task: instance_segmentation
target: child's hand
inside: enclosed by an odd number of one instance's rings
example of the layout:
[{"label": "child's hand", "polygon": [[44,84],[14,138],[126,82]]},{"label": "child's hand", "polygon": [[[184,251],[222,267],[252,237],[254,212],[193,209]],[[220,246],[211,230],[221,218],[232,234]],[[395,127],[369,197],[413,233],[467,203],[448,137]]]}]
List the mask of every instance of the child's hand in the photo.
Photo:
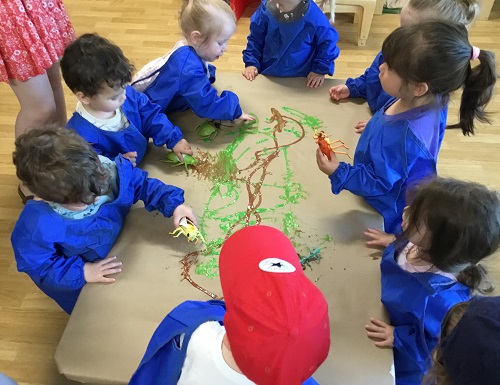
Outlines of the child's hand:
[{"label": "child's hand", "polygon": [[193,155],[193,152],[189,144],[185,139],[181,139],[173,148],[172,150],[177,156],[180,162],[184,162],[183,154]]},{"label": "child's hand", "polygon": [[339,100],[344,99],[349,97],[350,93],[350,92],[348,88],[345,84],[343,85],[338,85],[330,88],[329,92],[331,99],[338,101]]},{"label": "child's hand", "polygon": [[392,348],[394,345],[394,327],[380,320],[370,318],[370,324],[365,325],[365,330],[369,339],[375,341],[375,346],[382,348]]},{"label": "child's hand", "polygon": [[254,121],[255,119],[255,117],[251,115],[245,113],[241,113],[243,114],[239,117],[237,118],[245,121]]},{"label": "child's hand", "polygon": [[177,206],[173,213],[172,217],[173,217],[174,226],[177,228],[179,226],[179,222],[183,217],[187,217],[193,224],[197,226],[197,220],[193,212],[192,208],[186,205],[186,204],[182,204],[178,206]]},{"label": "child's hand", "polygon": [[366,120],[359,121],[355,126],[355,132],[359,134],[361,134],[364,130],[369,120],[370,119],[366,119]]},{"label": "child's hand", "polygon": [[319,74],[314,72],[310,72],[307,77],[307,86],[311,88],[317,88],[321,86],[324,82],[325,76],[324,74]]},{"label": "child's hand", "polygon": [[123,157],[129,159],[135,168],[137,159],[137,152],[135,151],[131,151],[133,152],[129,152],[122,154]]},{"label": "child's hand", "polygon": [[84,264],[84,278],[87,283],[93,283],[98,282],[111,283],[115,282],[115,278],[109,278],[105,276],[122,272],[121,265],[122,267],[122,262],[117,260],[117,256],[111,256],[96,262],[88,262]]},{"label": "child's hand", "polygon": [[380,230],[376,229],[368,229],[363,233],[372,240],[367,241],[367,245],[374,246],[381,246],[385,248],[395,241],[396,238],[394,234],[390,234]]},{"label": "child's hand", "polygon": [[252,81],[257,77],[258,73],[258,69],[254,66],[248,66],[243,70],[242,75],[248,80]]},{"label": "child's hand", "polygon": [[331,160],[328,160],[327,156],[323,154],[319,148],[317,148],[316,154],[316,158],[319,169],[327,175],[329,176],[333,174],[337,169],[338,168],[340,163],[338,159],[333,151],[330,152],[331,156]]}]

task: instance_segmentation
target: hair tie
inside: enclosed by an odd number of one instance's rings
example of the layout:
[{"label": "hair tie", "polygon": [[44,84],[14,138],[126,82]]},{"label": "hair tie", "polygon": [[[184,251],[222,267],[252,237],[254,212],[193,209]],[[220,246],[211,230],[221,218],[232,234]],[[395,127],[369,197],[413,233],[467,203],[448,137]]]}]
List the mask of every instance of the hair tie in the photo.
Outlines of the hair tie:
[{"label": "hair tie", "polygon": [[478,59],[480,53],[480,49],[478,47],[474,46],[472,46],[472,52],[471,59],[474,60]]}]

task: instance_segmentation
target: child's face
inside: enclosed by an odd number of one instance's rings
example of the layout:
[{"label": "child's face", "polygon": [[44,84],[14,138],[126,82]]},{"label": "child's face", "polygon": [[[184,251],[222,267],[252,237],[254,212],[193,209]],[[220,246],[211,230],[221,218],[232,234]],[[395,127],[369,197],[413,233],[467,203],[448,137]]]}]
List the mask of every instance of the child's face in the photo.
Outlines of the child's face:
[{"label": "child's face", "polygon": [[[425,248],[428,247],[429,239],[427,226],[423,223],[419,223],[411,232],[408,236],[408,241],[419,247]],[[409,206],[406,206],[403,212],[402,219],[402,227],[403,231],[406,231],[408,227],[408,212]]]},{"label": "child's face", "polygon": [[212,62],[216,60],[223,55],[227,48],[227,43],[230,38],[234,32],[234,27],[231,23],[226,21],[223,28],[221,32],[218,36],[213,37],[206,42],[198,46],[194,47],[197,53],[203,60],[208,62]]},{"label": "child's face", "polygon": [[383,64],[379,66],[379,72],[380,70],[379,77],[380,81],[383,88],[386,93],[394,97],[401,97],[401,90],[403,85],[403,81],[401,78],[396,72],[389,68],[387,64],[383,62]]},{"label": "child's face", "polygon": [[86,104],[94,111],[110,113],[113,112],[121,106],[122,106],[126,99],[125,91],[125,87],[121,87],[111,88],[106,83],[100,92],[92,97],[86,97]]}]

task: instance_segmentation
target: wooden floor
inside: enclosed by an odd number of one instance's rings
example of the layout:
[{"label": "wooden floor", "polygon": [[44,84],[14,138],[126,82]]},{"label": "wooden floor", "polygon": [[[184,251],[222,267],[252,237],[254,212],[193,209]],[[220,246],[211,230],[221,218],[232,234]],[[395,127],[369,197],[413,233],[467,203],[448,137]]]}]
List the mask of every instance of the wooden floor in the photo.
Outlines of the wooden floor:
[{"label": "wooden floor", "polygon": [[[25,275],[17,272],[10,243],[10,234],[22,207],[16,192],[17,182],[11,160],[14,138],[13,126],[18,109],[17,102],[8,85],[0,84],[0,322],[0,371],[12,376],[21,384],[40,384],[47,385],[74,384],[58,374],[53,358],[54,353],[68,317],[53,301],[45,297]],[[138,68],[162,54],[174,44],[180,37],[177,19],[181,1],[177,0],[64,0],[78,34],[95,31],[117,43]],[[493,188],[500,188],[500,92],[498,87],[495,98],[490,106],[492,125],[481,125],[477,130],[478,134],[468,139],[457,130],[446,132],[439,160],[439,173],[443,175],[484,183]],[[341,37],[340,44],[341,54],[336,63],[335,78],[344,78],[361,74],[378,52],[385,36],[399,24],[398,15],[375,15],[366,47],[356,47],[356,30],[350,15],[339,15],[336,26]],[[500,3],[496,2],[490,20],[477,22],[470,32],[472,43],[480,48],[494,51],[500,63]],[[219,70],[242,71],[241,51],[245,48],[250,12],[250,8],[239,22],[237,31],[229,43],[228,52],[215,63]],[[67,112],[73,113],[76,98],[66,89]],[[450,108],[450,121],[455,122],[457,117],[457,106],[454,102]],[[493,274],[500,283],[500,263],[492,263]],[[332,122],[330,130],[335,128]]]}]

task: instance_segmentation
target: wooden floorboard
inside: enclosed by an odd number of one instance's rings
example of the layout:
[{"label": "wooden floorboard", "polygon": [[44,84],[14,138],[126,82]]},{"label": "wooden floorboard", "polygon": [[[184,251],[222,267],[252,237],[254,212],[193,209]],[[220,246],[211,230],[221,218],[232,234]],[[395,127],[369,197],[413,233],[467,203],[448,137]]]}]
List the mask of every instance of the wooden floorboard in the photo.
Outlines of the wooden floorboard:
[{"label": "wooden floorboard", "polygon": [[[75,384],[58,374],[53,358],[55,350],[68,318],[56,304],[41,293],[26,275],[17,272],[10,243],[10,234],[22,207],[17,191],[17,181],[11,160],[14,138],[13,127],[19,104],[7,84],[0,84],[0,370],[15,378],[20,384],[33,385],[56,385]],[[78,34],[96,32],[116,42],[139,69],[149,61],[164,54],[180,37],[177,19],[180,7],[180,0],[84,0],[66,0],[65,3]],[[490,187],[500,189],[500,98],[498,88],[488,109],[491,114],[492,125],[479,125],[476,137],[464,137],[458,130],[446,132],[439,158],[439,174],[484,183]],[[343,14],[338,16],[336,26],[341,37],[340,44],[341,54],[336,63],[335,79],[360,75],[379,51],[383,40],[399,24],[398,15],[385,15],[375,16],[368,41],[365,47],[356,47],[356,26],[352,24],[352,16]],[[475,45],[495,52],[500,62],[500,3],[496,2],[490,20],[477,22],[470,30],[470,40]],[[227,53],[215,63],[219,70],[230,71],[242,71],[241,51],[245,48],[251,10],[249,8],[238,24],[237,32],[230,41]],[[67,88],[66,99],[68,114],[73,112],[76,100]],[[455,121],[458,115],[456,97],[450,108],[450,121]],[[500,265],[492,261],[491,266],[494,277],[498,283],[500,276]],[[333,123],[329,129],[334,130]]]}]

